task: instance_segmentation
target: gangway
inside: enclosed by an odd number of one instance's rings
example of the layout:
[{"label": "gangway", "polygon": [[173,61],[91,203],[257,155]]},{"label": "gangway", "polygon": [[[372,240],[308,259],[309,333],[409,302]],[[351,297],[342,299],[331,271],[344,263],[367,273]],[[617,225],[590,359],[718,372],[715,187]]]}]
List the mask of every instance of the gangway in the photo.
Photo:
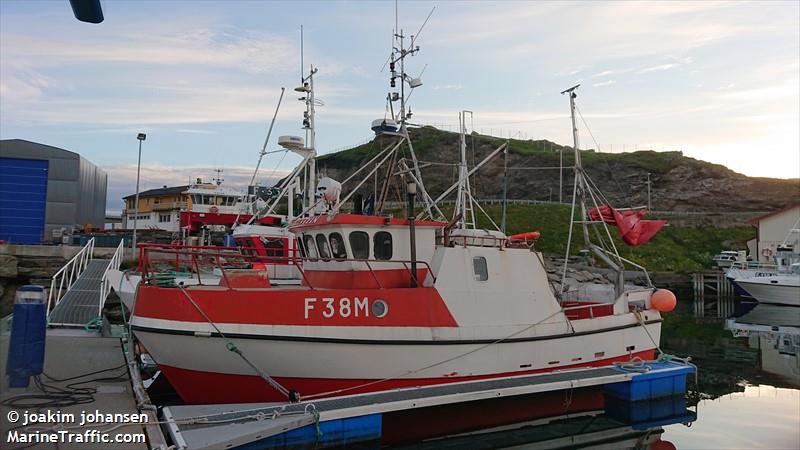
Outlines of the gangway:
[{"label": "gangway", "polygon": [[94,259],[94,238],[91,238],[84,247],[53,276],[48,297],[48,326],[53,327],[83,327],[102,316],[102,312],[109,289],[107,278],[108,271],[112,269],[119,269],[122,258],[123,241],[117,248],[111,259]]}]

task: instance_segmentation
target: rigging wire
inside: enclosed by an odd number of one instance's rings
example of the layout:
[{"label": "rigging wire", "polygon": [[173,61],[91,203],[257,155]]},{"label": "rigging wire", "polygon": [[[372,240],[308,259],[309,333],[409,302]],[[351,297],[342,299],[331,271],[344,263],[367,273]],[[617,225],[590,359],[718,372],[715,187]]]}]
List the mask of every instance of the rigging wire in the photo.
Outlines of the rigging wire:
[{"label": "rigging wire", "polygon": [[609,163],[607,159],[600,150],[600,146],[594,136],[592,132],[584,118],[578,106],[575,104],[575,108],[585,127],[588,132],[594,143],[598,153],[603,161],[609,174],[609,176],[614,182],[618,193],[621,197],[626,199],[628,207],[632,208],[632,204],[630,201],[630,197],[622,195],[624,191],[623,191],[619,182],[613,172]]}]

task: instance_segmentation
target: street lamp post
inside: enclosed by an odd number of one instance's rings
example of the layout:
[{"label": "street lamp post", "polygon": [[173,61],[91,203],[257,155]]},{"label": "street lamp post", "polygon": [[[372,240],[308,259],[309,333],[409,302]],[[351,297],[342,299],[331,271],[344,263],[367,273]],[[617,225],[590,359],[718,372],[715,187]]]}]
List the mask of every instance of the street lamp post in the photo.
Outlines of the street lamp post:
[{"label": "street lamp post", "polygon": [[137,177],[136,182],[136,186],[134,216],[134,226],[132,244],[132,249],[135,253],[137,246],[137,224],[139,209],[139,187],[140,179],[141,157],[141,153],[142,143],[146,138],[146,133],[139,133],[137,136],[137,140],[139,141],[138,150]]}]

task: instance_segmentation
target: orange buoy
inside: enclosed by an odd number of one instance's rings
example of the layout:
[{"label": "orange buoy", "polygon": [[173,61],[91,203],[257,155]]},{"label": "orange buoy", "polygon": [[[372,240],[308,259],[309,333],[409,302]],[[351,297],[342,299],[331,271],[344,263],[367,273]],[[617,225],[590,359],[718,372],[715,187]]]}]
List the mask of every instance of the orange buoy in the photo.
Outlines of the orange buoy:
[{"label": "orange buoy", "polygon": [[658,289],[652,294],[651,299],[651,304],[653,308],[659,311],[664,312],[672,311],[675,307],[677,302],[675,294],[671,291],[666,289]]}]

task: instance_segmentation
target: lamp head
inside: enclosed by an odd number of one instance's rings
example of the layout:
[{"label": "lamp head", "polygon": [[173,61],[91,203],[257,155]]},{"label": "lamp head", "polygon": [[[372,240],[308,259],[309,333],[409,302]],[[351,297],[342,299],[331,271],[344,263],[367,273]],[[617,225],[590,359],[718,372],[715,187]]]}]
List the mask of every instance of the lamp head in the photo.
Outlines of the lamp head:
[{"label": "lamp head", "polygon": [[143,141],[146,139],[146,134],[144,133],[138,133],[137,138],[138,140]]}]

